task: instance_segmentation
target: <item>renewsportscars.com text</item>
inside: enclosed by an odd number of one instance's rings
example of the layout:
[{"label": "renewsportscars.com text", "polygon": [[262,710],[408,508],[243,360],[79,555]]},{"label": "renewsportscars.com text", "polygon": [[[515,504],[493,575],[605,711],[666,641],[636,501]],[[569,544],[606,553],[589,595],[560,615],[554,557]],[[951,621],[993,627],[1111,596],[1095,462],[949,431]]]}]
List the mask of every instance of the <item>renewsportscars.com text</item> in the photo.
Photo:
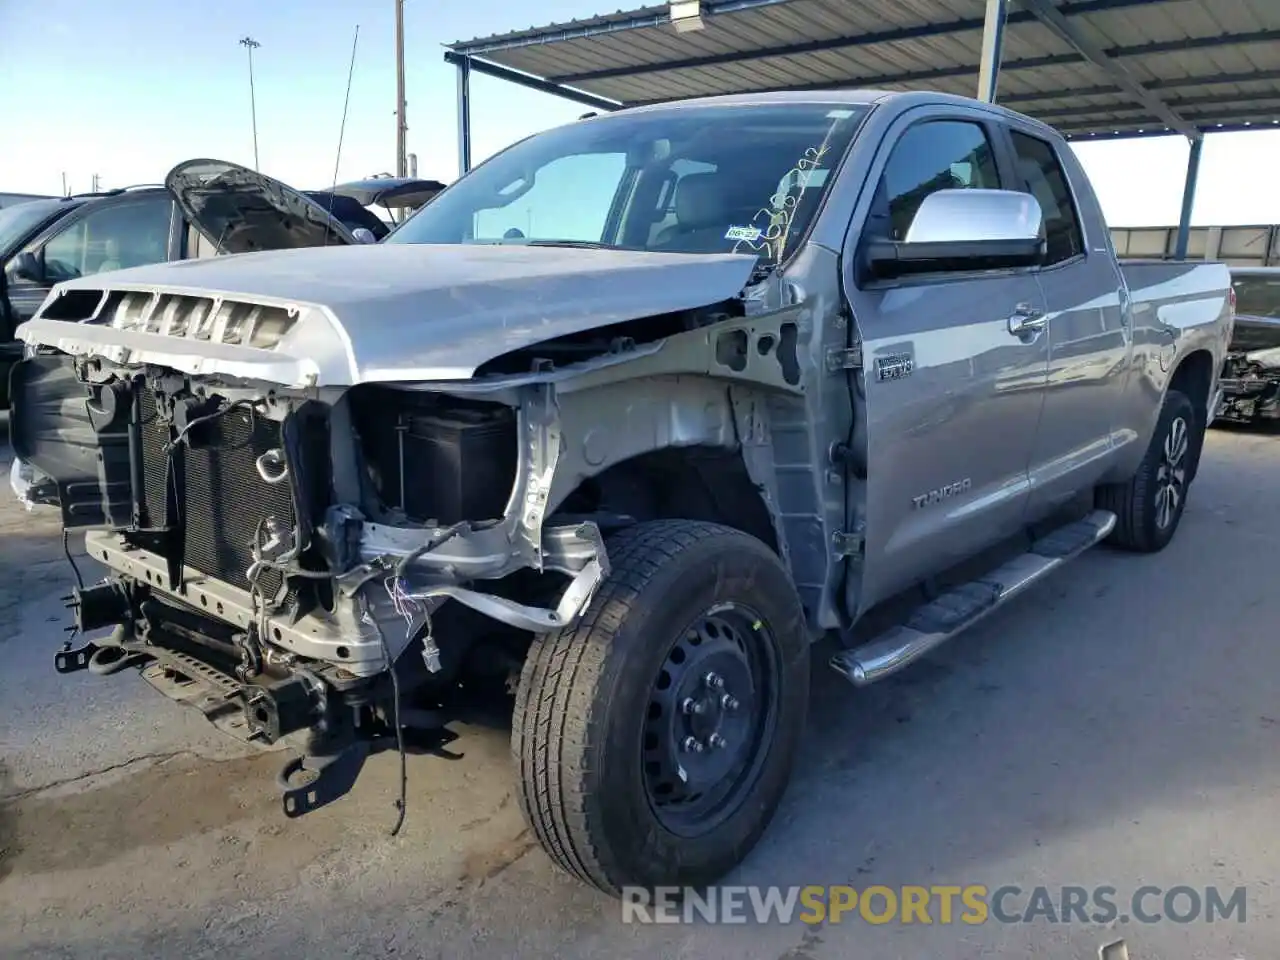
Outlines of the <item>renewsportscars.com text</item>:
[{"label": "renewsportscars.com text", "polygon": [[701,889],[672,887],[644,888],[623,888],[622,921],[629,923],[822,923],[862,922],[876,925],[891,924],[1079,923],[1083,924],[1245,922],[1247,893],[1244,887],[1141,886],[1126,894],[1111,886],[1004,886],[931,884],[894,887],[875,885],[859,889],[851,886],[723,886]]}]

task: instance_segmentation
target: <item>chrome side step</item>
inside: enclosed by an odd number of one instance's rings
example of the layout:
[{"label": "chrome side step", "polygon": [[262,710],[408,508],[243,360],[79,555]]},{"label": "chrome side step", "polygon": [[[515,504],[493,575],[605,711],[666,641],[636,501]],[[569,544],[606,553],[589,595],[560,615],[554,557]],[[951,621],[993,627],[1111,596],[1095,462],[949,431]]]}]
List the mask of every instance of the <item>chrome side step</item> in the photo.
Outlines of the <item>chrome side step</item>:
[{"label": "chrome side step", "polygon": [[1033,543],[1030,549],[980,578],[957,587],[918,609],[904,624],[895,627],[861,647],[840,652],[832,657],[830,665],[857,686],[868,685],[895,673],[972,625],[1041,579],[1109,536],[1117,521],[1112,512],[1097,510],[1083,519],[1060,528]]}]

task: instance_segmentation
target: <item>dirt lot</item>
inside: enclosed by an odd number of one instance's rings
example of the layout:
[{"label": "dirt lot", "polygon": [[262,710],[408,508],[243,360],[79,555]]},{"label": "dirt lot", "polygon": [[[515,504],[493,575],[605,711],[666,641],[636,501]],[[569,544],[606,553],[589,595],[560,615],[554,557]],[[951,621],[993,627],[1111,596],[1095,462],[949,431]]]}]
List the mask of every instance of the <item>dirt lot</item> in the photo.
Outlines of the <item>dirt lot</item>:
[{"label": "dirt lot", "polygon": [[622,924],[620,907],[556,873],[525,831],[511,793],[505,730],[461,729],[454,758],[411,757],[409,819],[399,838],[389,838],[397,767],[391,754],[373,758],[350,798],[295,822],[283,819],[271,784],[281,756],[247,753],[131,676],[59,678],[51,667],[64,619],[57,599],[70,582],[54,517],[22,510],[0,492],[0,957],[351,957],[761,958],[768,960],[1020,957],[1091,958],[1101,942],[1124,936],[1134,960],[1280,957],[1277,802],[1280,779],[1280,587],[1277,583],[1279,437],[1215,431],[1178,540],[1163,556],[1141,558],[1096,551],[902,678],[857,695],[826,669],[817,669],[809,741],[786,805],[762,845],[730,882],[746,884],[986,884],[1115,886],[1123,897],[1142,884],[1248,887],[1246,922],[1205,923],[906,925],[643,926]]}]

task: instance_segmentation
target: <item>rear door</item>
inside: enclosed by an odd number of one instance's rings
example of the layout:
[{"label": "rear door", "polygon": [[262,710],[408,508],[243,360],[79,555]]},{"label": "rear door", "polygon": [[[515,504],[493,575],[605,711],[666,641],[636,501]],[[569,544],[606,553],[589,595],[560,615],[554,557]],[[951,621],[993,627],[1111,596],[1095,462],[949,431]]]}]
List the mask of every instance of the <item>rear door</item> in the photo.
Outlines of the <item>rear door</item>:
[{"label": "rear door", "polygon": [[[1028,507],[1033,516],[1040,517],[1098,481],[1110,463],[1112,451],[1125,438],[1114,435],[1126,425],[1123,404],[1132,345],[1126,290],[1104,229],[1089,237],[1084,225],[1103,223],[1082,172],[1073,166],[1074,178],[1068,176],[1067,165],[1075,162],[1033,127],[1021,129],[1015,124],[1009,132],[1019,188],[1036,196],[1044,216],[1047,257],[1037,275],[1049,309],[1047,331],[1049,358],[1043,416],[1030,461],[1032,494]],[[1086,184],[1076,194],[1071,183]]]},{"label": "rear door", "polygon": [[[1010,317],[1043,315],[1045,306],[1034,271],[1006,269],[937,274],[874,282],[857,279],[857,250],[845,257],[846,290],[862,343],[869,460],[866,482],[865,560],[858,604],[864,609],[923,578],[936,573],[1021,529],[1028,495],[1028,459],[1038,430],[1048,359],[1047,337],[1041,332],[1011,333]],[[874,194],[861,200],[855,217],[856,239],[903,239],[916,210],[926,195],[944,188],[1012,188],[1012,169],[991,115],[952,107],[927,107],[905,113],[891,129],[872,168]]]}]

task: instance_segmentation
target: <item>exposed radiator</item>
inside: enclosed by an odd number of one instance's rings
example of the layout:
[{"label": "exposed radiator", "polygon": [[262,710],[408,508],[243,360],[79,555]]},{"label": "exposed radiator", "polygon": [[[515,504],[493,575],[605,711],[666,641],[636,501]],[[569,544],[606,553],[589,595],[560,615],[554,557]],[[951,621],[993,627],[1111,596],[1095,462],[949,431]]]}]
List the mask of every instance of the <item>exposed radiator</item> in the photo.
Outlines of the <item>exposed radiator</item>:
[{"label": "exposed radiator", "polygon": [[[180,519],[184,532],[183,563],[211,577],[246,590],[251,586],[245,574],[252,562],[252,546],[262,520],[273,516],[291,530],[295,522],[295,510],[289,482],[266,484],[256,469],[256,460],[267,451],[281,447],[280,424],[240,407],[195,428],[190,442],[175,449],[174,457],[180,458],[185,489],[179,518],[168,518],[164,509],[168,459],[165,449],[171,435],[171,426],[157,419],[155,395],[147,389],[141,396],[141,445],[143,468],[142,512],[144,524],[151,527],[167,526]],[[282,574],[268,569],[258,579],[264,597],[274,599],[282,584]]]}]

